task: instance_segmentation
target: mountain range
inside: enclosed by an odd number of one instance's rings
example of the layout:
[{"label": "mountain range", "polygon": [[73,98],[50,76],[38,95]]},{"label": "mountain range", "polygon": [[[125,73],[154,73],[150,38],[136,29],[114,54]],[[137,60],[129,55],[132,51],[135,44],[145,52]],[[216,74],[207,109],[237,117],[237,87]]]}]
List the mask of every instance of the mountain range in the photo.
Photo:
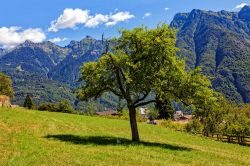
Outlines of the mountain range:
[{"label": "mountain range", "polygon": [[[193,10],[189,13],[177,13],[169,26],[177,30],[177,42],[176,46],[180,49],[177,55],[186,59],[188,69],[201,66],[203,73],[211,78],[214,89],[222,93],[229,99],[238,103],[243,102],[250,102],[250,6],[245,6],[240,12],[234,12],[222,11],[218,12],[197,10]],[[71,41],[68,46],[62,47],[48,41],[40,43],[34,43],[27,41],[11,50],[0,49],[0,70],[12,77],[15,93],[15,97],[12,101],[17,104],[22,104],[24,97],[28,94],[32,94],[34,99],[37,104],[43,102],[55,102],[64,99],[70,100],[77,107],[84,104],[76,100],[74,93],[74,89],[79,85],[78,81],[79,77],[79,69],[82,64],[86,62],[98,60],[104,52],[105,42],[98,40],[88,36],[80,41]],[[116,99],[108,95],[97,102],[107,107],[111,107],[115,105]]]},{"label": "mountain range", "polygon": [[[74,91],[75,87],[80,83],[77,82],[79,78],[79,68],[84,62],[97,60],[103,54],[104,42],[94,39],[88,36],[80,41],[71,41],[69,45],[64,47],[61,47],[51,42],[47,41],[40,43],[34,43],[30,41],[27,41],[21,44],[12,50],[5,50],[1,49],[0,53],[0,70],[12,78],[15,92],[15,97],[12,102],[16,104],[22,105],[25,97],[28,94],[32,95],[35,103],[39,104],[43,102],[57,102],[63,99],[71,100],[77,109],[79,105],[84,105],[75,98]],[[100,100],[101,105],[111,106],[112,101]]]},{"label": "mountain range", "polygon": [[226,11],[214,12],[210,11],[194,10],[189,13],[180,13],[175,16],[170,26],[178,30],[177,39],[177,47],[180,48],[179,55],[185,58],[189,67],[194,68],[200,65],[204,74],[208,75],[211,79],[213,84],[213,88],[222,93],[228,98],[236,102],[250,102],[250,6],[244,6],[240,12],[230,12]]}]

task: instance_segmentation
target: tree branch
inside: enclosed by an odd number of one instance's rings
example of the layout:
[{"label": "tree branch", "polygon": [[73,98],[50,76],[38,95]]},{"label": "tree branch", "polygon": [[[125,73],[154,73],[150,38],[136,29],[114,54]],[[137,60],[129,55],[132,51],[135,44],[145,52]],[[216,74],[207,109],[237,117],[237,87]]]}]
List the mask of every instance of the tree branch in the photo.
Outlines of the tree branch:
[{"label": "tree branch", "polygon": [[[109,90],[110,90],[115,94],[118,96],[122,97],[123,95],[127,100],[131,100],[127,97],[127,94],[125,88],[124,88],[121,80],[121,76],[120,76],[121,74],[124,80],[126,79],[124,74],[121,68],[116,65],[115,64],[115,63],[111,55],[109,54],[110,59],[112,64],[113,64],[115,73],[116,75],[117,82],[120,90],[122,94],[119,93],[113,90],[111,89],[113,88],[109,88]],[[107,54],[109,49],[109,42],[107,42],[106,46],[106,50],[104,54]]]},{"label": "tree branch", "polygon": [[157,101],[155,100],[150,100],[148,101],[136,104],[135,107],[138,107],[146,105],[151,103],[155,103]]},{"label": "tree branch", "polygon": [[108,86],[107,89],[111,91],[113,93],[119,97],[120,97],[124,96],[117,91]]},{"label": "tree branch", "polygon": [[115,73],[116,75],[117,82],[119,86],[119,88],[122,94],[126,97],[126,91],[123,86],[122,83],[121,78],[120,74],[121,75],[119,71],[122,70],[116,65],[115,65],[114,61],[111,55],[109,54],[110,59],[112,64],[113,64]]},{"label": "tree branch", "polygon": [[[126,92],[123,86],[121,81],[120,74],[119,70],[122,70],[117,66],[116,66],[113,59],[111,55],[109,54],[110,59],[112,64],[113,64],[117,80],[119,87],[123,95],[127,94],[126,93]],[[106,47],[105,53],[103,54],[107,54],[109,49],[109,42],[107,42]]]},{"label": "tree branch", "polygon": [[146,98],[149,94],[149,92],[146,92],[143,96],[143,97],[138,99],[134,102],[134,106],[135,105],[144,100],[145,98],[146,100]]}]

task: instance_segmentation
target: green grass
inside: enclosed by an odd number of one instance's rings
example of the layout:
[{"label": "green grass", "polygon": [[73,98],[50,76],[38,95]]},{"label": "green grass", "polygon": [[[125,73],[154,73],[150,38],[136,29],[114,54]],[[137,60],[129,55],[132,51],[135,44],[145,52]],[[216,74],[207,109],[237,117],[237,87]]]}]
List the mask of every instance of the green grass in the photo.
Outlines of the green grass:
[{"label": "green grass", "polygon": [[[138,144],[134,144],[130,142],[130,131],[129,122],[120,120],[69,114],[46,112],[32,111],[19,108],[14,110],[0,109],[0,165],[58,165],[135,165],[223,165],[250,165],[250,147],[246,147],[235,144],[229,144],[215,141],[181,132],[177,132],[161,127],[149,125],[142,123],[139,124],[139,130],[142,143]],[[121,140],[121,144],[117,144],[117,139]]]}]

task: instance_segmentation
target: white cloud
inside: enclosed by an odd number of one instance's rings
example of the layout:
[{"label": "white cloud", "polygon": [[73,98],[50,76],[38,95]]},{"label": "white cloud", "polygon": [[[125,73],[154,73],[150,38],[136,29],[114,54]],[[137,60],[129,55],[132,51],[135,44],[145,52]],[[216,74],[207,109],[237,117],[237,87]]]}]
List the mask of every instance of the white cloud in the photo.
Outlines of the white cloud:
[{"label": "white cloud", "polygon": [[119,12],[115,14],[109,16],[109,21],[104,25],[109,26],[113,26],[120,22],[126,21],[135,17],[133,14],[129,14],[131,13],[126,11],[124,12]]},{"label": "white cloud", "polygon": [[92,17],[91,16],[85,24],[86,27],[88,27],[92,28],[98,26],[99,24],[107,22],[109,20],[109,16],[107,15],[97,14],[96,16]]},{"label": "white cloud", "polygon": [[245,6],[249,4],[245,3],[241,3],[243,4],[240,4],[236,6],[235,6],[234,10],[239,11]]},{"label": "white cloud", "polygon": [[71,28],[75,28],[77,24],[82,24],[86,23],[86,22],[89,18],[89,12],[88,10],[74,9],[65,9],[63,13],[63,14],[60,15],[58,19],[51,22],[51,26],[48,30],[51,32],[56,32],[60,29]]},{"label": "white cloud", "polygon": [[27,40],[37,43],[44,41],[46,38],[46,36],[43,31],[39,28],[33,28],[35,29],[30,28],[25,30],[23,30],[19,27],[13,27],[15,26],[7,28],[8,27],[1,27],[0,30],[0,45],[4,48],[12,48],[26,41]]},{"label": "white cloud", "polygon": [[143,19],[151,16],[151,13],[147,12],[149,13],[145,13],[143,17],[142,16]]},{"label": "white cloud", "polygon": [[171,8],[165,7],[165,10],[169,10]]},{"label": "white cloud", "polygon": [[53,43],[57,43],[68,40],[67,38],[61,38],[58,37],[54,38],[48,40]]},{"label": "white cloud", "polygon": [[48,30],[51,32],[57,32],[59,29],[74,28],[81,24],[89,28],[93,28],[101,24],[105,24],[106,26],[110,26],[115,25],[120,22],[126,21],[134,17],[135,16],[126,11],[117,12],[117,10],[115,10],[115,14],[110,13],[109,15],[97,14],[93,16],[89,14],[90,10],[74,9],[65,9],[63,13],[63,14],[60,15],[58,19],[51,22],[51,26]]}]

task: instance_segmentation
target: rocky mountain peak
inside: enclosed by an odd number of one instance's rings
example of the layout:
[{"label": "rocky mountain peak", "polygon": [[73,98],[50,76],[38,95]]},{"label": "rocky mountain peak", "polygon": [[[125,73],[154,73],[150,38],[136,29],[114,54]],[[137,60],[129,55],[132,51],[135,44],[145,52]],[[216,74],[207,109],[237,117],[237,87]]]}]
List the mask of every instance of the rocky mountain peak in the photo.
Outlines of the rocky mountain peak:
[{"label": "rocky mountain peak", "polygon": [[177,14],[171,24],[171,28],[178,28],[177,39],[177,46],[180,50],[178,54],[186,59],[187,64],[190,68],[194,68],[201,65],[203,73],[214,78],[213,81],[213,88],[220,92],[222,92],[231,100],[239,102],[239,101],[250,102],[250,80],[249,73],[244,71],[250,71],[250,43],[249,45],[250,37],[250,6],[245,6],[240,12],[222,11],[217,12],[213,11],[206,11],[194,9],[189,13],[183,13]]},{"label": "rocky mountain peak", "polygon": [[30,47],[35,45],[35,43],[29,40],[26,40],[25,42],[19,45],[19,47]]},{"label": "rocky mountain peak", "polygon": [[241,10],[238,15],[240,19],[247,21],[250,21],[250,6],[244,6]]}]

